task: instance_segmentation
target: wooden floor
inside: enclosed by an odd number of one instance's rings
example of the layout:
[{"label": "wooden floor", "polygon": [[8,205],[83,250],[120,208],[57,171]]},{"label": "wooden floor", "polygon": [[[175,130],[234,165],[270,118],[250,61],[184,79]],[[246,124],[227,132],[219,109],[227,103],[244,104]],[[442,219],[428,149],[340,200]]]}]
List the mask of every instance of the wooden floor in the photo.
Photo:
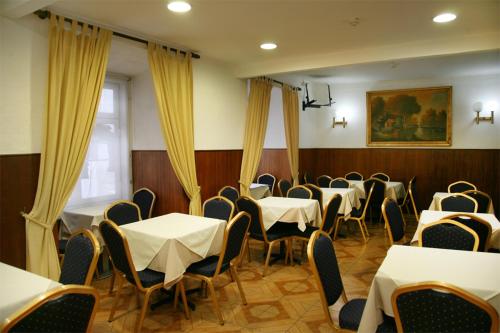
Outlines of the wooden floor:
[{"label": "wooden floor", "polygon": [[[271,266],[266,277],[261,276],[263,266],[262,249],[261,243],[255,241],[252,245],[252,262],[245,261],[239,272],[248,303],[243,306],[235,282],[231,283],[225,274],[216,283],[217,295],[226,325],[220,326],[213,311],[210,298],[203,298],[197,293],[189,294],[188,299],[196,305],[196,310],[191,312],[191,320],[186,320],[179,308],[176,312],[171,304],[165,304],[147,313],[142,332],[329,332],[334,330],[327,324],[321,305],[314,278],[307,263],[291,266],[278,262]],[[361,241],[359,231],[354,229],[346,234],[346,238],[338,239],[334,244],[348,298],[367,297],[373,277],[384,258],[388,247],[388,240],[381,224],[368,225],[371,237],[366,245]],[[129,287],[125,291],[114,321],[109,324],[107,320],[113,297],[107,296],[108,279],[94,281],[94,286],[99,289],[101,296],[100,306],[94,324],[94,332],[132,332],[139,313],[133,289]],[[412,237],[416,224],[414,219],[408,218],[407,237]],[[296,244],[296,255],[300,253],[299,244]],[[342,300],[335,306],[340,309]]]}]

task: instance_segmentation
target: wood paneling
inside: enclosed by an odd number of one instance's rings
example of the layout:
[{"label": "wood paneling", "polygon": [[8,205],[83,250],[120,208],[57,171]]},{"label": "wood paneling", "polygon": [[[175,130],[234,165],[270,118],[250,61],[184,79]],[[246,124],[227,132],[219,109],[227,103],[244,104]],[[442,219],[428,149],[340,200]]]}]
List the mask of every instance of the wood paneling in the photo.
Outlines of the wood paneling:
[{"label": "wood paneling", "polygon": [[277,185],[280,179],[286,179],[291,180],[291,174],[288,160],[287,151],[286,149],[264,149],[262,155],[259,167],[257,172],[257,176],[263,173],[270,173],[276,177],[276,182],[274,190],[274,195],[279,195],[279,193]]},{"label": "wood paneling", "polygon": [[25,268],[25,258],[26,254],[25,247],[25,223],[20,214],[21,211],[29,212],[33,205],[36,192],[40,159],[40,154],[28,154],[24,155],[0,155],[0,261],[21,268]]}]

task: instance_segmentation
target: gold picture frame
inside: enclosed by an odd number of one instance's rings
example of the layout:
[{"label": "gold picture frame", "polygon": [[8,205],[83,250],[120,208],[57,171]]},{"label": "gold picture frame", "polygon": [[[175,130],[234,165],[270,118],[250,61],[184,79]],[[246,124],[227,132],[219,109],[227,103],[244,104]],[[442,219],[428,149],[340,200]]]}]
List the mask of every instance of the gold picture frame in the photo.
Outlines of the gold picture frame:
[{"label": "gold picture frame", "polygon": [[367,116],[367,146],[451,146],[452,130],[452,101],[452,86],[447,86],[435,87],[376,91],[370,91],[366,93]]}]

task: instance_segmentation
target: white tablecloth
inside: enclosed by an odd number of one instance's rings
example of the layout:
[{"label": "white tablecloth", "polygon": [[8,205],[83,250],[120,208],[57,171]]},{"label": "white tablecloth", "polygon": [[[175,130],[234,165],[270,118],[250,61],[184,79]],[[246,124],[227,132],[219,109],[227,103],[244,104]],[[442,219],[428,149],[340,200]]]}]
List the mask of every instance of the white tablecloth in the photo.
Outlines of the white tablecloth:
[{"label": "white tablecloth", "polygon": [[250,186],[250,195],[256,200],[258,200],[265,197],[272,196],[269,186],[265,184],[251,183]]},{"label": "white tablecloth", "polygon": [[386,257],[376,274],[372,283],[358,332],[375,332],[378,324],[382,323],[382,311],[389,316],[394,316],[391,301],[392,293],[396,288],[407,284],[430,281],[437,281],[449,283],[465,290],[489,302],[500,314],[500,258],[499,254],[463,251],[393,245],[389,250]]},{"label": "white tablecloth", "polygon": [[[454,193],[442,192],[436,192],[433,197],[433,199],[428,209],[429,210],[439,210],[438,203],[438,202],[444,198],[449,196],[453,194]],[[491,203],[488,208],[488,213],[490,214],[494,214],[494,211],[493,206]]]},{"label": "white tablecloth", "polygon": [[323,195],[323,209],[325,209],[328,203],[335,194],[339,194],[342,196],[342,200],[339,209],[338,213],[345,216],[349,216],[353,208],[361,208],[361,203],[358,196],[357,191],[353,188],[321,188]]},{"label": "white tablecloth", "polygon": [[[386,191],[385,196],[390,198],[396,200],[396,201],[401,198],[404,198],[405,193],[404,184],[401,182],[388,181],[390,182],[386,182]],[[351,188],[355,188],[360,199],[365,199],[366,196],[363,185],[364,181],[356,180],[349,180],[350,186]]]},{"label": "white tablecloth", "polygon": [[269,197],[258,200],[258,202],[261,207],[263,219],[263,223],[266,230],[270,229],[276,222],[283,222],[298,223],[298,228],[303,232],[306,228],[306,223],[311,223],[316,226],[320,226],[321,222],[321,214],[318,201],[310,199],[284,198],[282,197]]},{"label": "white tablecloth", "polygon": [[104,219],[104,212],[106,208],[109,204],[101,204],[92,206],[76,208],[66,208],[61,215],[62,221],[68,232],[71,234],[80,229],[90,229],[93,227],[98,227],[99,223]]},{"label": "white tablecloth", "polygon": [[[457,212],[444,211],[440,211],[424,210],[421,214],[417,228],[411,242],[418,242],[420,231],[424,225],[440,220],[447,216],[457,214]],[[477,213],[472,213],[472,215],[476,216],[486,221],[491,225],[492,229],[492,235],[490,241],[490,247],[500,249],[500,222],[495,215],[491,214]]]},{"label": "white tablecloth", "polygon": [[166,273],[165,284],[175,280],[182,275],[190,264],[201,260],[209,256],[219,254],[221,250],[226,222],[222,220],[177,213],[173,213],[120,226],[127,238],[135,267],[138,271],[147,268]]},{"label": "white tablecloth", "polygon": [[48,291],[61,285],[60,283],[6,264],[0,262],[0,324],[8,317],[25,305],[40,295]]}]

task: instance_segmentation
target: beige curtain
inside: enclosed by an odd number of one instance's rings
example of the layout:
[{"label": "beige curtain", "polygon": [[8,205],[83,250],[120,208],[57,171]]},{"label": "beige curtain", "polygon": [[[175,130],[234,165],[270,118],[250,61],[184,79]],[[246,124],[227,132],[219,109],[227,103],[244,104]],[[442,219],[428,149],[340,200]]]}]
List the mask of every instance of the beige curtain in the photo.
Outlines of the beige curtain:
[{"label": "beige curtain", "polygon": [[74,21],[70,30],[64,30],[64,18],[52,15],[50,20],[49,43],[49,68],[47,109],[44,115],[44,134],[37,191],[33,208],[29,214],[23,214],[26,220],[27,270],[55,280],[59,278],[60,270],[57,251],[52,233],[53,225],[63,209],[79,177],[86,154],[104,81],[112,32],[97,28],[89,29],[86,24],[80,29]]},{"label": "beige curtain", "polygon": [[162,130],[167,147],[167,152],[174,171],[190,200],[189,213],[193,215],[201,215],[201,205],[200,188],[197,181],[194,149],[193,128],[193,97],[192,64],[191,54],[183,55],[179,52],[174,53],[166,50],[160,45],[149,43],[148,48],[148,54],[149,64],[154,83],[159,114]]},{"label": "beige curtain", "polygon": [[298,94],[297,90],[287,85],[283,85],[282,91],[283,109],[285,133],[287,145],[288,158],[294,186],[299,184],[299,141],[299,117]]},{"label": "beige curtain", "polygon": [[243,148],[243,152],[240,176],[240,189],[241,195],[250,196],[249,187],[256,174],[259,165],[263,147],[268,120],[272,83],[271,79],[261,78],[251,80],[250,88],[250,92],[247,110]]}]

